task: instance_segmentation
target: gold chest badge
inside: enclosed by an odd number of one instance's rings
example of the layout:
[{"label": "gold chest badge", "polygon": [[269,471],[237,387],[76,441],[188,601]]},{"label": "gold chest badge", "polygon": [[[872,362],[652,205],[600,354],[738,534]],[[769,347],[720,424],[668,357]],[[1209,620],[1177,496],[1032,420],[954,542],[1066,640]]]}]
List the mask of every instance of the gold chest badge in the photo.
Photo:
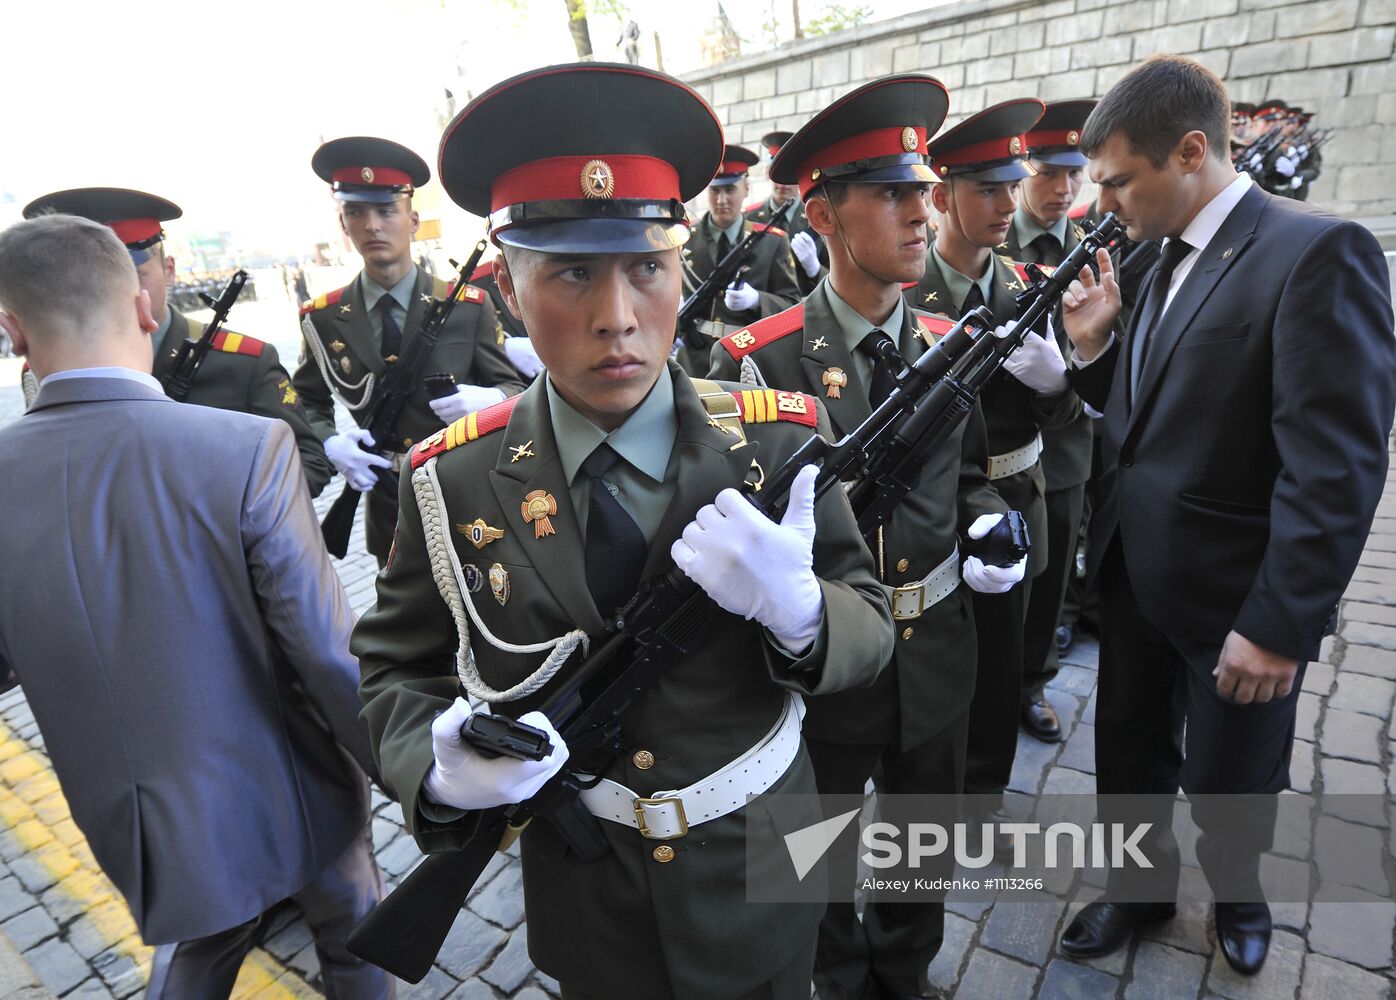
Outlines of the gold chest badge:
[{"label": "gold chest badge", "polygon": [[535,530],[535,538],[539,539],[556,533],[549,517],[556,515],[558,510],[556,499],[544,490],[536,490],[527,494],[521,505],[521,514],[525,523],[533,523]]},{"label": "gold chest badge", "polygon": [[841,399],[841,389],[848,385],[848,375],[839,367],[830,367],[821,375],[821,381],[827,388],[827,397],[833,399]]},{"label": "gold chest badge", "polygon": [[495,563],[490,568],[488,572],[489,583],[494,597],[501,606],[507,605],[511,592],[509,574],[506,568],[500,563]]},{"label": "gold chest badge", "polygon": [[456,530],[466,536],[477,549],[482,549],[490,543],[503,537],[505,531],[489,526],[481,517],[468,524],[456,524]]}]

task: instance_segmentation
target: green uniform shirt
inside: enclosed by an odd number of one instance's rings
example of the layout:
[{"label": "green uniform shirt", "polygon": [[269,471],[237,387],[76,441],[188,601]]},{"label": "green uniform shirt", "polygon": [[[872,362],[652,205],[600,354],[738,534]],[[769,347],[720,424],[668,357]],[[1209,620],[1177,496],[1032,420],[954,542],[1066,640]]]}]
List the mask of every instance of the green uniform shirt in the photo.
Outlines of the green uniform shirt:
[{"label": "green uniform shirt", "polygon": [[385,289],[375,281],[369,277],[366,271],[360,273],[361,288],[369,324],[375,343],[381,347],[382,337],[382,316],[376,307],[383,296],[387,295],[392,303],[389,309],[400,330],[406,333],[406,320],[416,280],[416,268],[410,270],[399,282],[390,289]]},{"label": "green uniform shirt", "polygon": [[993,296],[993,259],[991,254],[983,275],[977,279],[972,279],[960,272],[944,260],[933,242],[931,252],[934,261],[940,272],[943,281],[950,293],[958,313],[963,313],[965,300],[972,286],[977,284],[986,304],[991,303]]},{"label": "green uniform shirt", "polygon": [[882,324],[874,324],[856,311],[839,296],[831,282],[825,282],[825,289],[831,313],[843,336],[845,344],[852,358],[854,368],[865,386],[870,385],[875,361],[869,353],[858,349],[860,343],[872,330],[884,330],[895,342],[903,326],[904,300],[899,296],[893,311]]},{"label": "green uniform shirt", "polygon": [[1028,247],[1038,236],[1049,235],[1056,240],[1059,249],[1064,248],[1066,243],[1069,219],[1065,214],[1049,228],[1043,228],[1020,205],[1015,214],[1013,225],[1018,247]]}]

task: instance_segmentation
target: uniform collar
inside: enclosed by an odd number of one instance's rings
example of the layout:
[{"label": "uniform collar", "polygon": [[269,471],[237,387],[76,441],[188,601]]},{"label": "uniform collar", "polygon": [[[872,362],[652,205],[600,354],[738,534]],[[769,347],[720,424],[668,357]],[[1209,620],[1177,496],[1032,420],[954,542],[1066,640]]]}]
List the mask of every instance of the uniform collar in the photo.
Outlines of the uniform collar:
[{"label": "uniform collar", "polygon": [[899,295],[893,311],[883,323],[877,325],[864,317],[838,295],[831,282],[826,279],[823,284],[831,314],[843,334],[848,350],[852,355],[865,337],[873,330],[883,330],[896,343],[899,339],[899,334],[903,325],[904,297]]},{"label": "uniform collar", "polygon": [[740,213],[731,226],[724,229],[718,228],[710,213],[707,217],[707,222],[715,244],[721,235],[725,233],[734,247],[743,237],[743,228],[747,220]]},{"label": "uniform collar", "polygon": [[991,253],[984,274],[976,279],[972,279],[957,270],[942,258],[934,242],[932,242],[932,255],[956,308],[963,313],[963,305],[971,287],[978,284],[985,303],[992,301],[993,288],[994,260]]},{"label": "uniform collar", "polygon": [[410,307],[418,271],[414,265],[401,280],[390,289],[385,289],[370,277],[365,270],[360,277],[365,310],[371,313],[384,295],[388,295],[406,312]]},{"label": "uniform collar", "polygon": [[1018,246],[1021,248],[1029,246],[1033,240],[1042,235],[1050,235],[1056,239],[1059,247],[1065,249],[1069,220],[1065,214],[1050,227],[1044,228],[1038,224],[1026,210],[1020,205],[1015,214],[1014,225]]},{"label": "uniform collar", "polygon": [[1180,237],[1196,251],[1207,247],[1253,183],[1249,175],[1243,172],[1199,211],[1183,232]]},{"label": "uniform collar", "polygon": [[646,398],[621,426],[609,434],[592,423],[562,398],[549,378],[546,384],[553,432],[567,484],[571,486],[581,466],[600,443],[606,442],[627,462],[656,482],[663,483],[678,430],[672,379],[666,370],[660,376]]},{"label": "uniform collar", "polygon": [[62,370],[49,375],[41,382],[41,387],[57,382],[70,379],[92,378],[121,379],[141,384],[164,394],[161,385],[151,374],[130,368],[105,366]]}]

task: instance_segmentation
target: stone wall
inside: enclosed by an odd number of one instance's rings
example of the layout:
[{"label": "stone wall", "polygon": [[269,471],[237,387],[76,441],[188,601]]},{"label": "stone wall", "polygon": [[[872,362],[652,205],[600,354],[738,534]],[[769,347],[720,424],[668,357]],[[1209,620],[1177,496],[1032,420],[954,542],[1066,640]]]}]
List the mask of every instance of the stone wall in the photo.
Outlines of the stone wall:
[{"label": "stone wall", "polygon": [[951,123],[1004,99],[1034,95],[1046,100],[1100,95],[1132,66],[1153,53],[1189,54],[1225,79],[1235,100],[1283,99],[1316,112],[1315,124],[1335,129],[1323,152],[1323,172],[1309,199],[1333,211],[1358,218],[1396,214],[1396,66],[1392,59],[1396,33],[1396,0],[1055,0],[965,0],[823,38],[808,39],[687,75],[686,80],[711,102],[727,125],[729,141],[752,145],[769,129],[797,129],[813,113],[860,84],[893,72],[928,72],[950,89]]}]

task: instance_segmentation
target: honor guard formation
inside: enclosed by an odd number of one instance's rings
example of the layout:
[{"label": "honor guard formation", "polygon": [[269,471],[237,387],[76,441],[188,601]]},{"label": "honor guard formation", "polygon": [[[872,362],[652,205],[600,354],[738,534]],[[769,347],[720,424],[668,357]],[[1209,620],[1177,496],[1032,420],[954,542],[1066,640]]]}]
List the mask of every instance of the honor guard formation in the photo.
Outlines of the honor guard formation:
[{"label": "honor guard formation", "polygon": [[[311,157],[363,268],[346,284],[300,305],[302,355],[290,374],[271,345],[234,329],[242,270],[177,282],[163,227],[182,211],[161,196],[105,187],[43,194],[0,237],[0,327],[24,356],[27,414],[0,433],[0,502],[31,517],[0,521],[0,546],[25,572],[0,578],[0,676],[22,684],[78,827],[155,953],[148,996],[225,997],[277,904],[292,897],[308,918],[327,995],[384,998],[428,973],[465,899],[499,849],[520,852],[529,957],[568,1000],[936,997],[928,970],[947,937],[945,896],[855,904],[851,891],[802,902],[753,898],[747,836],[773,797],[804,795],[806,826],[823,820],[815,793],[966,796],[960,815],[978,851],[1012,858],[1007,791],[1021,731],[1055,743],[1063,728],[1043,692],[1081,627],[1101,635],[1095,767],[1101,793],[1256,795],[1243,831],[1196,807],[1220,953],[1243,976],[1262,968],[1273,930],[1258,863],[1273,839],[1274,794],[1287,788],[1299,688],[1356,565],[1384,483],[1396,379],[1388,273],[1370,232],[1303,205],[1328,135],[1283,101],[1233,105],[1216,75],[1185,57],[1153,56],[1098,97],[963,107],[934,75],[904,72],[861,85],[754,149],[730,143],[714,110],[687,84],[633,64],[546,66],[495,84],[445,126],[434,167],[442,188],[488,235],[447,280],[413,261],[414,195],[433,175],[421,155],[384,137],[338,137]],[[1180,856],[1165,814],[1146,839],[1153,867],[1120,867],[1060,935],[1059,952],[1081,961],[1118,950],[1140,929],[1174,917]],[[369,782],[393,799],[426,859],[385,898],[368,827]],[[379,564],[374,605],[355,623],[335,569],[363,494],[366,547]],[[828,852],[831,886],[856,883],[859,847],[849,835]],[[336,475],[344,481],[322,525],[310,503]],[[771,194],[753,200],[750,171],[763,163]],[[921,874],[952,878],[949,851]]]}]

